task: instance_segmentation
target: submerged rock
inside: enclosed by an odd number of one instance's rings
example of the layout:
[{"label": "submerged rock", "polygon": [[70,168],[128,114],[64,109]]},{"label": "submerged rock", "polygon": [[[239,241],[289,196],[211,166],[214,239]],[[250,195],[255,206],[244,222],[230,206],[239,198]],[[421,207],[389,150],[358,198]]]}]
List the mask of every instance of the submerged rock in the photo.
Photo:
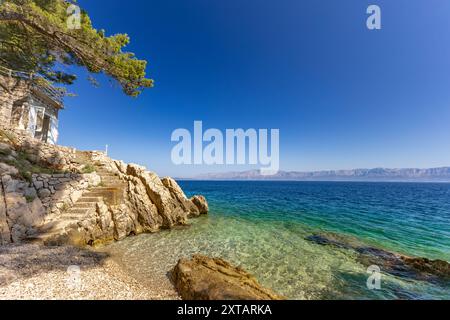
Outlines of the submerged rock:
[{"label": "submerged rock", "polygon": [[442,260],[431,260],[426,258],[414,257],[410,257],[395,253],[382,249],[363,245],[362,243],[332,233],[326,234],[316,234],[306,237],[306,240],[322,245],[328,245],[339,248],[352,250],[358,254],[357,260],[365,266],[377,265],[385,272],[396,276],[433,282],[442,280],[446,281],[450,280],[450,264]]},{"label": "submerged rock", "polygon": [[180,259],[171,274],[173,282],[177,290],[183,299],[188,300],[280,300],[284,298],[261,286],[252,275],[240,268],[233,266],[224,260],[217,258],[211,258],[201,255],[194,255],[191,260],[185,259]]},{"label": "submerged rock", "polygon": [[450,265],[448,262],[441,260],[432,260],[425,258],[406,257],[402,256],[402,261],[409,266],[414,269],[421,272],[435,275],[441,277],[446,278],[450,281]]},{"label": "submerged rock", "polygon": [[326,236],[315,234],[310,236],[306,237],[306,240],[322,245],[331,245],[340,248],[347,248],[345,249],[351,248],[349,245],[342,242],[330,236]]}]

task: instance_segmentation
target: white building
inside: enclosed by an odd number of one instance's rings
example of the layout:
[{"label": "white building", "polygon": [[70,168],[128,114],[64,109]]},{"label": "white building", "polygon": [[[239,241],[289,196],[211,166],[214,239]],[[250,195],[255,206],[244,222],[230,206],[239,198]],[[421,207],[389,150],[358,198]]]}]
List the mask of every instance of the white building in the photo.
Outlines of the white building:
[{"label": "white building", "polygon": [[48,143],[53,144],[57,144],[58,134],[58,113],[63,107],[63,93],[59,90],[51,86],[48,82],[41,78],[26,73],[14,71],[0,67],[0,120],[3,125],[10,126],[17,130],[23,131],[31,136]]}]

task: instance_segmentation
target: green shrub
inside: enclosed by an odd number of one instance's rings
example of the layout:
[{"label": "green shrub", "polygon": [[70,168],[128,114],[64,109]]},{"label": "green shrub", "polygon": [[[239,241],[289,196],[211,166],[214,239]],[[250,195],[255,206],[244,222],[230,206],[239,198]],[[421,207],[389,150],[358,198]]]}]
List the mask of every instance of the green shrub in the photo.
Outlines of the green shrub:
[{"label": "green shrub", "polygon": [[13,152],[9,149],[0,149],[0,155],[3,156],[8,156]]},{"label": "green shrub", "polygon": [[70,206],[69,208],[69,205],[66,203],[65,202],[60,210],[61,212],[65,212],[65,211],[69,210]]},{"label": "green shrub", "polygon": [[27,203],[30,203],[34,201],[35,199],[35,197],[31,196],[25,196]]},{"label": "green shrub", "polygon": [[11,159],[6,159],[2,161],[16,168],[19,172],[19,176],[25,180],[31,183],[33,174],[46,174],[65,173],[63,172],[52,168],[44,167],[40,165],[31,163],[28,158],[28,155],[24,152],[19,152],[17,158]]},{"label": "green shrub", "polygon": [[19,151],[17,157],[19,159],[23,161],[27,161],[31,163],[35,163],[35,162],[31,155],[28,153],[24,151]]},{"label": "green shrub", "polygon": [[81,171],[81,173],[85,174],[92,173],[96,171],[95,167],[91,164],[86,164]]},{"label": "green shrub", "polygon": [[21,176],[22,176],[27,182],[32,183],[32,173],[28,171],[20,171]]}]

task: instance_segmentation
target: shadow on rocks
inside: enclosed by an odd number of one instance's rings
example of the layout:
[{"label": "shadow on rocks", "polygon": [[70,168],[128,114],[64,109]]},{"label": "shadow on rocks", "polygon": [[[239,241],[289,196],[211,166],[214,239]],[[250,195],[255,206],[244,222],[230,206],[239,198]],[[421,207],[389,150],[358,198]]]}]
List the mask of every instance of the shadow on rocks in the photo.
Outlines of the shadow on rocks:
[{"label": "shadow on rocks", "polygon": [[5,286],[18,279],[29,278],[47,272],[60,270],[66,272],[69,266],[78,266],[81,270],[96,267],[102,265],[109,255],[105,253],[98,253],[85,249],[68,246],[57,246],[53,247],[34,244],[22,244],[20,245],[10,245],[0,246],[0,287]]}]

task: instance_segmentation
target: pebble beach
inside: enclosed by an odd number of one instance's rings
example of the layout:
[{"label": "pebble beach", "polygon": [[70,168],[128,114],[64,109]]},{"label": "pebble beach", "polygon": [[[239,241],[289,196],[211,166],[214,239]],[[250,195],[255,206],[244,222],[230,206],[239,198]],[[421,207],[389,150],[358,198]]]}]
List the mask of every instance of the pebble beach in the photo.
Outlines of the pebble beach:
[{"label": "pebble beach", "polygon": [[55,247],[49,247],[33,244],[14,245],[0,246],[0,299],[5,300],[25,299],[30,300],[108,300],[112,299],[121,300],[178,299],[178,295],[170,285],[163,287],[143,285],[125,273],[123,269],[107,253],[65,246]]}]

